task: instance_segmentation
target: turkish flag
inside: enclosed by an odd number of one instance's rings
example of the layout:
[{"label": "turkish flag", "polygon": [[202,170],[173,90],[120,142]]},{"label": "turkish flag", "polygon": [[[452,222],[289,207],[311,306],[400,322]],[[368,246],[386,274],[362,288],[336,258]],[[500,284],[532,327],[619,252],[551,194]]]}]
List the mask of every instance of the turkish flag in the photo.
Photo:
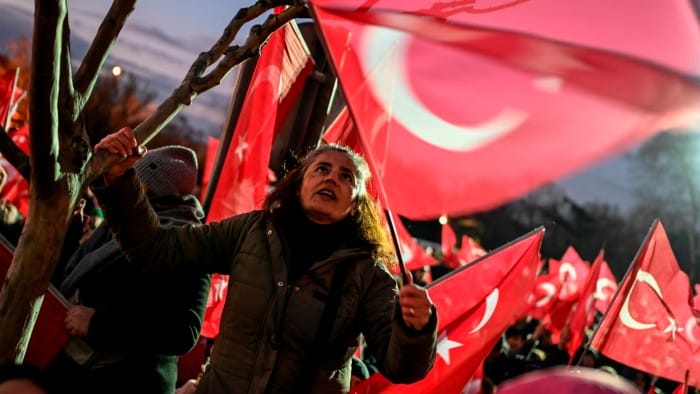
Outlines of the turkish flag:
[{"label": "turkish flag", "polygon": [[[210,209],[207,216],[207,222],[213,222],[235,215],[261,208],[265,197],[268,184],[268,170],[271,147],[274,137],[279,130],[292,102],[296,101],[300,93],[299,85],[303,85],[312,67],[313,62],[295,26],[290,22],[271,35],[258,60],[234,131],[232,140],[225,157],[224,165],[214,192]],[[218,335],[218,329],[228,287],[228,277],[224,275],[213,275],[202,332],[203,336],[214,338]]]},{"label": "turkish flag", "polygon": [[273,139],[280,128],[279,118],[284,119],[278,112],[282,99],[286,100],[289,92],[300,92],[292,87],[296,84],[303,84],[313,62],[308,52],[289,50],[301,46],[302,39],[293,24],[287,24],[271,35],[259,58],[229,147],[225,157],[224,165],[214,192],[211,207],[207,216],[207,222],[217,221],[227,217],[260,208],[265,197],[267,184],[269,159]]},{"label": "turkish flag", "polygon": [[596,310],[602,314],[605,314],[611,302],[614,295],[617,291],[618,287],[617,281],[610,268],[607,262],[603,260],[596,284],[595,298],[595,302],[594,306]]},{"label": "turkish flag", "polygon": [[588,263],[583,260],[573,247],[569,246],[560,260],[550,259],[549,264],[549,268],[550,272],[556,273],[559,283],[557,296],[553,303],[550,307],[542,322],[545,327],[551,331],[552,343],[559,343],[561,333],[568,321],[571,310],[577,301],[582,288],[585,286],[590,270]]},{"label": "turkish flag", "polygon": [[570,330],[570,337],[566,345],[572,362],[575,353],[584,342],[585,333],[585,329],[593,323],[595,315],[595,309],[594,304],[597,291],[597,285],[600,272],[604,263],[604,253],[601,251],[595,260],[588,274],[587,281],[579,293],[578,299],[570,314],[568,325]]},{"label": "turkish flag", "polygon": [[561,287],[558,298],[563,301],[569,301],[578,299],[579,294],[581,290],[586,284],[590,269],[588,263],[583,260],[573,247],[569,246],[560,260],[551,259],[549,265],[550,272],[557,272]]},{"label": "turkish flag", "polygon": [[610,358],[621,363],[660,377],[681,382],[685,380],[685,371],[689,369],[688,384],[697,387],[700,383],[700,361],[698,357],[700,345],[700,333],[692,303],[692,294],[688,277],[679,267],[661,222],[657,220],[653,225],[623,281],[607,313],[601,322],[591,342],[591,346]]},{"label": "turkish flag", "polygon": [[561,286],[558,272],[551,272],[546,274],[540,275],[535,279],[535,286],[529,298],[528,306],[529,306],[524,316],[530,316],[539,320],[542,320],[549,312],[553,307],[556,302]]},{"label": "turkish flag", "polygon": [[360,130],[365,146],[370,147],[380,169],[390,206],[400,215],[414,219],[433,218],[443,214],[454,216],[491,209],[543,185],[630,148],[659,131],[690,124],[697,116],[700,99],[697,60],[700,56],[700,37],[692,2],[685,0],[571,0],[446,2],[435,0],[311,0],[311,9],[323,37],[346,100]]},{"label": "turkish flag", "polygon": [[431,371],[423,380],[409,385],[391,384],[380,374],[376,374],[358,387],[357,392],[388,393],[459,393],[463,390],[507,327],[520,317],[527,304],[527,297],[533,288],[539,257],[539,251],[545,230],[540,228],[492,252],[473,264],[460,268],[434,282],[427,288],[440,314],[438,329],[437,360]]}]

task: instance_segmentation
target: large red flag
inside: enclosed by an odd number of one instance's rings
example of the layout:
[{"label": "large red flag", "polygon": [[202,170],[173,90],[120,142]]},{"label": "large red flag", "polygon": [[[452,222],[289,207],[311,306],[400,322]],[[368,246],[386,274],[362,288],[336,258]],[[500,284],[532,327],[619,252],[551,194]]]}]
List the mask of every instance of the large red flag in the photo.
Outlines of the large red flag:
[{"label": "large red flag", "polygon": [[437,361],[427,377],[416,383],[408,385],[392,385],[380,374],[376,374],[359,386],[356,392],[389,393],[461,393],[506,328],[520,316],[527,303],[527,297],[533,287],[544,229],[539,229],[487,255],[473,264],[461,268],[435,282],[427,288],[440,313],[438,330]]},{"label": "large red flag", "polygon": [[569,332],[570,336],[566,346],[572,361],[575,353],[584,342],[585,334],[585,329],[594,323],[595,311],[594,305],[597,292],[597,285],[600,272],[604,263],[604,254],[602,250],[595,260],[588,274],[587,281],[579,293],[578,299],[570,314],[568,325],[570,330]]},{"label": "large red flag", "polygon": [[452,216],[489,209],[637,144],[658,131],[690,123],[700,103],[697,61],[700,56],[700,34],[692,2],[685,0],[580,0],[496,1],[480,2],[447,2],[436,0],[311,0],[312,9],[340,81],[347,102],[367,145],[382,166],[381,173],[390,205],[400,215],[415,219],[433,218],[445,214]]},{"label": "large red flag", "polygon": [[685,371],[689,369],[688,384],[697,387],[700,382],[700,332],[692,306],[692,294],[688,277],[679,267],[672,250],[665,231],[661,223],[657,220],[639,251],[591,342],[591,346],[610,358],[627,365],[654,375],[681,382],[685,380]]},{"label": "large red flag", "polygon": [[[254,71],[232,140],[225,157],[224,165],[214,192],[210,209],[207,216],[207,222],[217,221],[230,216],[261,208],[266,194],[270,153],[273,140],[290,105],[285,103],[294,102],[300,93],[299,85],[302,86],[312,67],[313,62],[294,23],[290,22],[271,35],[262,52]],[[203,336],[213,338],[218,335],[219,324],[228,287],[228,279],[227,275],[213,274],[202,332]]]}]

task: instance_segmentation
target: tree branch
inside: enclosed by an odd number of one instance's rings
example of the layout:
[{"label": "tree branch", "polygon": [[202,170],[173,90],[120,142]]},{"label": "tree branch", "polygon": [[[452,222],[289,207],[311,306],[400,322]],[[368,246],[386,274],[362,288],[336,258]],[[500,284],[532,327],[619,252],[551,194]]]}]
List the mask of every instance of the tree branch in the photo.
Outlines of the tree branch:
[{"label": "tree branch", "polygon": [[67,14],[66,0],[35,0],[35,28],[32,47],[32,93],[30,99],[30,121],[31,127],[30,150],[30,159],[32,170],[32,201],[49,195],[56,186],[58,170],[57,158],[59,153],[58,140],[58,104],[61,64],[60,59],[63,21]]},{"label": "tree branch", "polygon": [[61,109],[59,116],[59,120],[63,118],[64,114],[67,114],[69,119],[73,120],[76,112],[75,106],[73,98],[74,93],[74,89],[72,77],[72,70],[70,44],[70,27],[68,19],[68,15],[67,14],[63,21],[62,30],[62,45],[61,56],[59,59],[61,68],[59,85],[60,84],[58,101],[60,104],[59,108]]},{"label": "tree branch", "polygon": [[248,38],[243,46],[235,46],[228,49],[225,56],[210,73],[202,77],[193,79],[190,85],[195,92],[200,93],[217,86],[232,68],[246,59],[256,55],[271,33],[299,15],[305,8],[303,5],[299,4],[290,7],[280,14],[270,15],[262,25],[256,25],[252,27]]},{"label": "tree branch", "polygon": [[29,158],[15,143],[7,133],[5,129],[0,126],[0,151],[5,159],[13,166],[17,169],[17,170],[28,182],[30,181],[31,169]]},{"label": "tree branch", "polygon": [[[294,4],[280,14],[268,17],[262,25],[253,26],[244,46],[222,49],[223,44],[226,40],[233,41],[242,24],[253,19],[267,11],[285,2],[277,0],[261,0],[251,7],[241,9],[228,25],[221,37],[208,52],[203,53],[194,61],[182,83],[174,90],[172,94],[161,103],[154,113],[136,127],[134,132],[139,144],[145,145],[175,116],[199,94],[219,84],[221,80],[236,65],[257,53],[260,47],[270,35],[277,29],[300,14],[306,8],[302,0],[295,0]],[[103,173],[104,169],[120,161],[120,156],[99,152],[91,158],[89,170],[86,176],[86,181],[90,183]],[[226,54],[212,72],[203,78],[198,77],[216,60],[215,55],[219,57],[224,53]]]},{"label": "tree branch", "polygon": [[85,56],[75,76],[75,85],[76,89],[75,96],[76,114],[82,112],[85,105],[99,76],[99,73],[103,66],[113,45],[122,29],[127,18],[134,9],[136,0],[114,0],[107,14],[101,24],[92,43]]},{"label": "tree branch", "polygon": [[284,1],[266,0],[260,0],[250,7],[241,8],[229,23],[216,43],[206,52],[202,52],[193,63],[185,78],[187,80],[201,76],[208,67],[225,54],[231,44],[244,24],[254,19],[277,6],[283,5]]}]

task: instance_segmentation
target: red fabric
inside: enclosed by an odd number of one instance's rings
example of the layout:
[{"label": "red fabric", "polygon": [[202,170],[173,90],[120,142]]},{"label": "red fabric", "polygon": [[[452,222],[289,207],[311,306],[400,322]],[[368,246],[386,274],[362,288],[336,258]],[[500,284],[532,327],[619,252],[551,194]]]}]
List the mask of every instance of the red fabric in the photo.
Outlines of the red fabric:
[{"label": "red fabric", "polygon": [[[312,11],[327,46],[346,99],[365,142],[376,159],[392,211],[413,219],[426,219],[445,214],[452,216],[487,210],[630,147],[671,125],[689,125],[700,103],[697,62],[700,57],[700,41],[693,5],[686,0],[627,0],[515,1],[499,0],[483,5],[468,1],[453,5],[436,0],[311,0]],[[654,37],[649,37],[649,21],[654,20]]]},{"label": "red fabric", "polygon": [[[25,363],[43,368],[60,352],[68,339],[68,334],[65,328],[64,320],[66,315],[68,303],[51,284],[45,295],[34,327],[24,360]],[[14,251],[4,238],[0,243],[0,283],[4,283],[12,262]]]},{"label": "red fabric", "polygon": [[696,357],[700,344],[700,332],[692,306],[692,294],[688,277],[679,267],[662,224],[656,221],[622,283],[616,297],[592,339],[591,346],[611,359],[659,377],[681,382],[685,380],[685,371],[689,370],[688,384],[697,387],[700,383],[700,362]]},{"label": "red fabric", "polygon": [[9,111],[10,111],[13,104],[13,91],[15,90],[16,72],[14,71],[6,71],[4,74],[0,75],[0,126],[6,127],[5,122]]},{"label": "red fabric", "polygon": [[462,265],[467,264],[487,254],[487,252],[475,241],[469,236],[463,235],[460,250],[456,253]]},{"label": "red fabric", "polygon": [[229,276],[216,273],[212,274],[210,290],[207,301],[203,323],[201,333],[202,337],[215,338],[218,336],[221,317],[222,315],[228,290]]},{"label": "red fabric", "polygon": [[611,302],[614,295],[617,291],[618,287],[617,281],[610,268],[607,262],[603,261],[597,281],[596,285],[595,300],[594,306],[597,311],[603,314],[606,312]]},{"label": "red fabric", "polygon": [[[214,222],[238,214],[261,208],[265,197],[268,183],[268,167],[271,148],[274,137],[279,130],[291,102],[295,101],[301,91],[296,85],[302,85],[309,72],[312,59],[304,47],[296,29],[288,24],[271,35],[259,58],[228,150],[207,217],[207,222]],[[217,336],[222,312],[228,289],[228,276],[214,274],[201,335],[212,338]]]},{"label": "red fabric", "polygon": [[558,272],[550,272],[550,273],[538,276],[535,281],[535,285],[529,300],[529,307],[525,315],[541,320],[547,315],[554,305],[557,300],[557,296],[561,288],[561,284]]},{"label": "red fabric", "polygon": [[443,261],[446,266],[450,268],[455,269],[462,265],[461,264],[457,255],[455,251],[456,241],[456,235],[454,231],[448,223],[444,223],[446,224],[442,224],[441,231],[441,246],[443,257]]},{"label": "red fabric", "polygon": [[[8,201],[17,207],[18,211],[26,218],[28,214],[30,197],[29,184],[19,172],[4,157],[0,157],[0,164],[5,170],[7,174],[7,180],[0,193],[1,198]],[[12,138],[13,141],[24,153],[29,154],[29,127],[26,123],[19,129],[15,129],[8,131],[8,135]]]},{"label": "red fabric", "polygon": [[200,337],[198,341],[195,345],[189,352],[178,357],[177,383],[178,387],[184,384],[188,379],[196,379],[202,374],[202,366],[206,359],[207,346],[205,337]]},{"label": "red fabric", "polygon": [[569,246],[560,260],[550,259],[549,272],[558,272],[559,279],[561,284],[561,289],[558,295],[559,299],[564,301],[577,300],[581,290],[585,285],[587,281],[590,269],[588,263],[583,260],[573,247]]},{"label": "red fabric", "polygon": [[467,383],[466,387],[459,394],[482,394],[482,387],[484,375],[483,368],[483,363],[477,368],[476,372],[472,376]]},{"label": "red fabric", "polygon": [[507,327],[521,315],[527,303],[527,296],[533,287],[544,230],[537,230],[491,253],[475,264],[461,268],[435,282],[427,288],[440,314],[438,329],[438,355],[435,365],[426,378],[411,385],[390,384],[380,374],[376,374],[359,386],[357,392],[363,392],[382,393],[458,393],[463,390]]},{"label": "red fabric", "polygon": [[566,345],[569,354],[572,361],[575,353],[584,342],[585,334],[585,329],[593,323],[595,315],[595,310],[594,306],[598,280],[604,261],[604,256],[602,251],[597,257],[591,268],[586,282],[580,292],[574,308],[571,312],[569,320],[570,337]]},{"label": "red fabric", "polygon": [[580,256],[573,247],[568,247],[560,261],[555,259],[550,259],[549,264],[549,271],[557,274],[559,283],[557,296],[543,320],[543,325],[551,331],[552,343],[559,343],[561,333],[568,321],[571,310],[578,299],[581,289],[585,286],[590,269],[588,265]]},{"label": "red fabric", "polygon": [[686,383],[684,382],[682,383],[676,387],[672,393],[673,394],[687,394],[688,387]]},{"label": "red fabric", "polygon": [[[420,270],[427,266],[433,266],[438,264],[438,261],[427,253],[416,241],[410,234],[401,221],[400,218],[395,218],[394,221],[397,235],[402,252],[402,256],[405,266],[408,271]],[[393,274],[400,274],[399,266],[395,266],[390,269]]]},{"label": "red fabric", "polygon": [[359,139],[357,130],[354,122],[346,106],[344,107],[331,124],[326,131],[322,139],[328,143],[338,143],[346,146],[360,154],[364,154],[361,143]]}]

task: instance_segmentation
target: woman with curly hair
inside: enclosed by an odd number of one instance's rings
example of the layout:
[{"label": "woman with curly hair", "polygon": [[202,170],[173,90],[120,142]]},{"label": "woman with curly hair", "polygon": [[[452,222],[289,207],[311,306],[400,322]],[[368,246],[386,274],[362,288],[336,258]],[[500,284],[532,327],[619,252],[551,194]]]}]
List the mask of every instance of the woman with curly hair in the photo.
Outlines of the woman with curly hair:
[{"label": "woman with curly hair", "polygon": [[324,145],[305,156],[299,167],[287,173],[266,200],[262,210],[237,215],[215,223],[172,228],[161,227],[130,167],[141,157],[132,153],[138,144],[131,129],[124,128],[100,141],[94,148],[123,156],[124,160],[106,170],[96,193],[109,223],[126,253],[135,261],[147,261],[155,267],[229,274],[229,289],[211,362],[198,384],[197,393],[347,393],[350,387],[351,358],[357,347],[359,336],[363,335],[381,373],[394,383],[408,383],[422,379],[434,364],[436,349],[437,314],[426,290],[409,282],[400,289],[386,267],[396,259],[374,203],[365,188],[370,174],[364,158],[342,146]]}]

